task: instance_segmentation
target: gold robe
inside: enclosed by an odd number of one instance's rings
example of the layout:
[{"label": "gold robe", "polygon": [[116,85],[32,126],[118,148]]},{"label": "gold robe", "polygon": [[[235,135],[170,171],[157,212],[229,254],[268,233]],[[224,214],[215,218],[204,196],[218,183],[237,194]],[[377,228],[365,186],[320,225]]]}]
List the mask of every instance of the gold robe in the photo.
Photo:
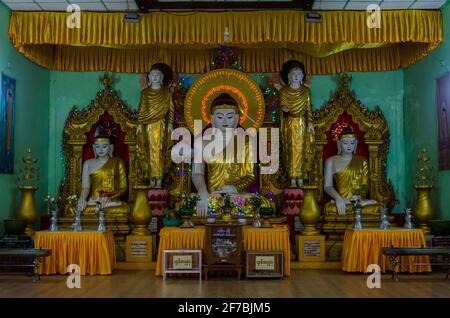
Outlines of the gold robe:
[{"label": "gold robe", "polygon": [[168,88],[162,87],[157,90],[147,87],[142,91],[138,115],[138,123],[142,124],[143,130],[138,139],[138,146],[142,148],[146,158],[146,162],[144,164],[147,168],[149,178],[154,179],[162,179],[166,171],[165,167],[170,161],[170,157],[167,157],[170,144],[170,137],[167,129],[169,124],[173,125],[174,119],[174,106],[172,100],[172,93]]},{"label": "gold robe", "polygon": [[[221,190],[226,185],[231,185],[235,187],[239,193],[246,192],[249,187],[256,181],[255,172],[255,164],[251,162],[252,154],[252,150],[249,143],[246,141],[244,152],[244,163],[237,162],[237,149],[235,148],[235,158],[234,163],[229,163],[225,162],[225,159],[221,162],[213,162],[207,163],[207,187],[210,192]],[[217,154],[215,158],[225,157],[225,153],[224,152]],[[238,146],[235,141],[235,147]]]},{"label": "gold robe", "polygon": [[[334,174],[334,180],[336,189],[343,199],[349,199],[358,194],[363,200],[367,198],[369,190],[369,168],[367,159],[361,156],[354,155],[346,168]],[[362,207],[362,214],[378,214],[379,210],[383,205],[378,203],[376,204],[372,204]],[[334,201],[330,201],[325,204],[325,214],[335,214],[338,212]],[[346,205],[346,213],[353,213],[353,205]]]},{"label": "gold robe", "polygon": [[308,124],[312,122],[312,111],[310,91],[308,87],[302,86],[298,89],[294,89],[289,86],[285,86],[280,91],[279,95],[280,103],[280,107],[285,107],[289,109],[289,112],[282,112],[281,121],[281,142],[283,149],[283,153],[284,165],[287,171],[289,178],[301,178],[303,179],[307,177],[307,172],[311,170],[312,164],[314,157],[314,134],[310,133],[308,129]]},{"label": "gold robe", "polygon": [[[108,200],[118,204],[105,208],[106,215],[127,215],[129,210],[128,206],[124,203],[120,201],[120,197],[126,193],[128,188],[126,170],[124,161],[120,158],[114,157],[109,159],[102,167],[93,172],[89,175],[91,188],[88,200],[95,200],[100,197],[99,192],[103,191],[107,193],[114,193]],[[84,215],[95,214],[95,206],[89,204],[85,209]]]}]

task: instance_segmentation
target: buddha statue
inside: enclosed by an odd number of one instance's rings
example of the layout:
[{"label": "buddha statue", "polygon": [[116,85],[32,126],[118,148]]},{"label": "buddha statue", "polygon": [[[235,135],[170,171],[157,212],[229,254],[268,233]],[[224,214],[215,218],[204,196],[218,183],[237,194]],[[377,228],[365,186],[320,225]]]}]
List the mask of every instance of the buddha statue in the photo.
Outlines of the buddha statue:
[{"label": "buddha statue", "polygon": [[[208,139],[208,134],[214,134],[215,138],[221,138],[220,140],[214,139],[220,150],[205,159],[204,145],[201,144],[203,156],[202,163],[192,163],[192,181],[196,188],[201,199],[197,203],[197,214],[201,217],[205,216],[207,212],[210,195],[241,194],[245,192],[256,180],[255,171],[255,164],[256,160],[252,160],[253,153],[251,145],[247,140],[244,144],[243,155],[244,160],[239,161],[236,156],[238,151],[233,152],[235,156],[232,160],[226,157],[229,147],[233,144],[236,150],[237,142],[231,142],[231,138],[235,138],[234,130],[238,127],[240,116],[240,109],[236,100],[225,92],[213,100],[210,107],[212,129],[207,129],[203,135],[203,139]],[[215,130],[219,130],[221,133],[215,135]],[[195,145],[199,139],[196,138]],[[227,136],[233,136],[228,139]]]},{"label": "buddha statue", "polygon": [[306,76],[304,65],[300,62],[295,60],[288,60],[283,66],[280,74],[282,79],[287,85],[280,90],[279,95],[279,101],[281,109],[284,113],[281,117],[281,142],[282,146],[284,163],[290,182],[291,187],[295,188],[303,186],[304,180],[308,177],[308,173],[312,167],[312,162],[314,158],[314,126],[312,122],[312,111],[310,91],[304,80]]},{"label": "buddha statue", "polygon": [[120,197],[127,192],[127,179],[125,163],[120,157],[113,157],[114,146],[110,136],[103,130],[98,128],[95,133],[95,140],[93,147],[95,158],[87,160],[83,163],[82,174],[82,183],[81,192],[78,201],[78,209],[82,210],[84,215],[91,215],[95,214],[97,201],[104,195],[108,198],[104,204],[106,216],[125,216],[129,214],[129,209],[128,205],[120,200]]},{"label": "buddha statue", "polygon": [[173,130],[174,114],[174,106],[172,100],[172,93],[168,86],[171,82],[173,77],[173,73],[169,66],[163,63],[158,63],[153,65],[148,76],[148,80],[149,86],[142,90],[138,114],[137,137],[138,147],[141,147],[146,158],[144,165],[148,174],[151,187],[162,188],[162,180],[166,171],[166,165],[169,161],[168,154],[168,149],[170,145],[170,137]]},{"label": "buddha statue", "polygon": [[324,191],[334,199],[324,205],[325,215],[343,215],[353,213],[354,206],[358,201],[361,206],[363,215],[378,215],[380,209],[383,205],[374,200],[367,199],[369,191],[369,169],[368,160],[362,156],[356,155],[357,144],[358,142],[355,134],[349,125],[340,126],[333,131],[334,140],[337,142],[338,154],[329,158],[325,161],[324,174]]}]

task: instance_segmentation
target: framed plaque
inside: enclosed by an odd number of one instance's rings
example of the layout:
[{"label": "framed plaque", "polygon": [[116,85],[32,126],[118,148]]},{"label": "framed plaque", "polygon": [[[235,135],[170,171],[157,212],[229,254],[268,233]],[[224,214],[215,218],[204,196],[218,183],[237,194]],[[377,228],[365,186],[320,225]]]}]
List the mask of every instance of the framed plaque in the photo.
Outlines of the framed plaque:
[{"label": "framed plaque", "polygon": [[283,251],[246,251],[246,278],[283,278],[284,274],[284,269],[283,267],[284,263],[283,258],[284,256]]},{"label": "framed plaque", "polygon": [[153,244],[151,235],[128,235],[126,238],[126,262],[139,263],[150,263],[152,260],[152,254]]},{"label": "framed plaque", "polygon": [[202,271],[202,250],[163,250],[163,265],[164,267],[163,276],[164,281],[169,273],[199,273],[199,278],[201,281]]},{"label": "framed plaque", "polygon": [[321,262],[325,261],[325,235],[297,235],[298,254],[298,258],[300,262]]}]

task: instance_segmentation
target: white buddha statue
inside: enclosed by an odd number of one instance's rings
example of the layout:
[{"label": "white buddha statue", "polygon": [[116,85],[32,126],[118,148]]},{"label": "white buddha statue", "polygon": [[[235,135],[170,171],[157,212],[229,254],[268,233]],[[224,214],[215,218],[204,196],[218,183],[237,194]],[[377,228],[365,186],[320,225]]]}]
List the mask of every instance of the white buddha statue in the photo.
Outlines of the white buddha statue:
[{"label": "white buddha statue", "polygon": [[366,158],[355,154],[358,142],[356,136],[350,127],[344,127],[340,133],[334,133],[338,149],[338,154],[327,159],[325,163],[324,172],[324,191],[334,199],[325,204],[325,215],[337,214],[342,215],[353,213],[354,204],[358,201],[362,207],[362,214],[371,214],[376,216],[383,205],[374,200],[367,199],[369,191],[369,165]]},{"label": "white buddha statue", "polygon": [[111,141],[110,137],[100,130],[102,129],[97,129],[93,149],[96,158],[87,160],[83,163],[82,174],[82,185],[77,207],[86,215],[94,214],[97,202],[100,197],[104,196],[108,197],[105,207],[105,211],[106,215],[117,215],[126,216],[129,211],[128,205],[120,200],[121,196],[127,192],[127,176],[124,161],[118,157],[113,157],[114,146]]},{"label": "white buddha statue", "polygon": [[[223,138],[220,142],[222,150],[215,153],[213,157],[207,159],[208,163],[193,163],[192,168],[192,181],[196,188],[201,199],[197,204],[197,212],[198,216],[205,216],[208,210],[208,206],[210,195],[222,194],[238,194],[243,193],[256,181],[255,172],[255,163],[251,161],[252,155],[252,150],[249,142],[244,143],[244,162],[239,162],[236,157],[229,161],[225,158],[225,150],[230,143],[231,139],[227,140],[227,129],[234,129],[238,127],[240,118],[238,102],[229,95],[224,93],[215,98],[211,104],[211,125],[213,129],[219,129]],[[207,178],[204,171],[207,170]],[[209,133],[206,130],[205,134]],[[236,148],[236,142],[234,144]]]}]

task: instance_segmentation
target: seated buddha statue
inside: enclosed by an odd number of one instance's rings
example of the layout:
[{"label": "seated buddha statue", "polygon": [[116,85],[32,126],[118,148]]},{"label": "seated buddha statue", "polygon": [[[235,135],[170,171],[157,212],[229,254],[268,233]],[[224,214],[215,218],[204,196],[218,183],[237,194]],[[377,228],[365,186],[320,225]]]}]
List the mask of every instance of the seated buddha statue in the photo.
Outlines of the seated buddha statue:
[{"label": "seated buddha statue", "polygon": [[326,203],[324,209],[326,216],[333,215],[346,215],[354,212],[355,203],[358,201],[362,208],[362,215],[377,215],[382,207],[382,204],[374,200],[367,199],[369,191],[369,169],[368,160],[362,156],[356,155],[357,144],[358,142],[356,136],[350,126],[346,126],[338,132],[333,132],[334,138],[337,142],[338,154],[327,159],[325,163],[324,174],[324,191],[334,199]]},{"label": "seated buddha statue", "polygon": [[[227,155],[230,145],[234,145],[236,151],[237,142],[231,142],[231,138],[235,138],[234,130],[238,127],[240,116],[240,111],[238,103],[234,98],[227,94],[223,93],[214,99],[210,105],[211,121],[212,129],[207,129],[203,135],[203,139],[209,139],[208,134],[214,134],[214,141],[216,145],[219,145],[218,150],[213,153],[208,158],[207,147],[201,142],[202,162],[199,163],[194,162],[192,166],[192,181],[196,188],[201,199],[197,204],[197,213],[200,217],[205,216],[207,212],[210,195],[242,194],[256,181],[255,170],[256,159],[250,144],[246,138],[242,152],[243,161],[237,158],[238,151],[232,152],[236,157],[230,159]],[[197,137],[194,146],[199,145]]]},{"label": "seated buddha statue", "polygon": [[120,201],[120,197],[127,192],[127,176],[124,161],[118,157],[113,157],[113,144],[110,136],[100,129],[97,129],[95,133],[95,140],[93,147],[95,158],[87,160],[83,163],[82,174],[82,185],[77,207],[82,210],[84,215],[91,215],[95,214],[97,202],[101,196],[106,196],[105,211],[105,216],[127,216],[129,212],[129,206],[125,203]]}]

